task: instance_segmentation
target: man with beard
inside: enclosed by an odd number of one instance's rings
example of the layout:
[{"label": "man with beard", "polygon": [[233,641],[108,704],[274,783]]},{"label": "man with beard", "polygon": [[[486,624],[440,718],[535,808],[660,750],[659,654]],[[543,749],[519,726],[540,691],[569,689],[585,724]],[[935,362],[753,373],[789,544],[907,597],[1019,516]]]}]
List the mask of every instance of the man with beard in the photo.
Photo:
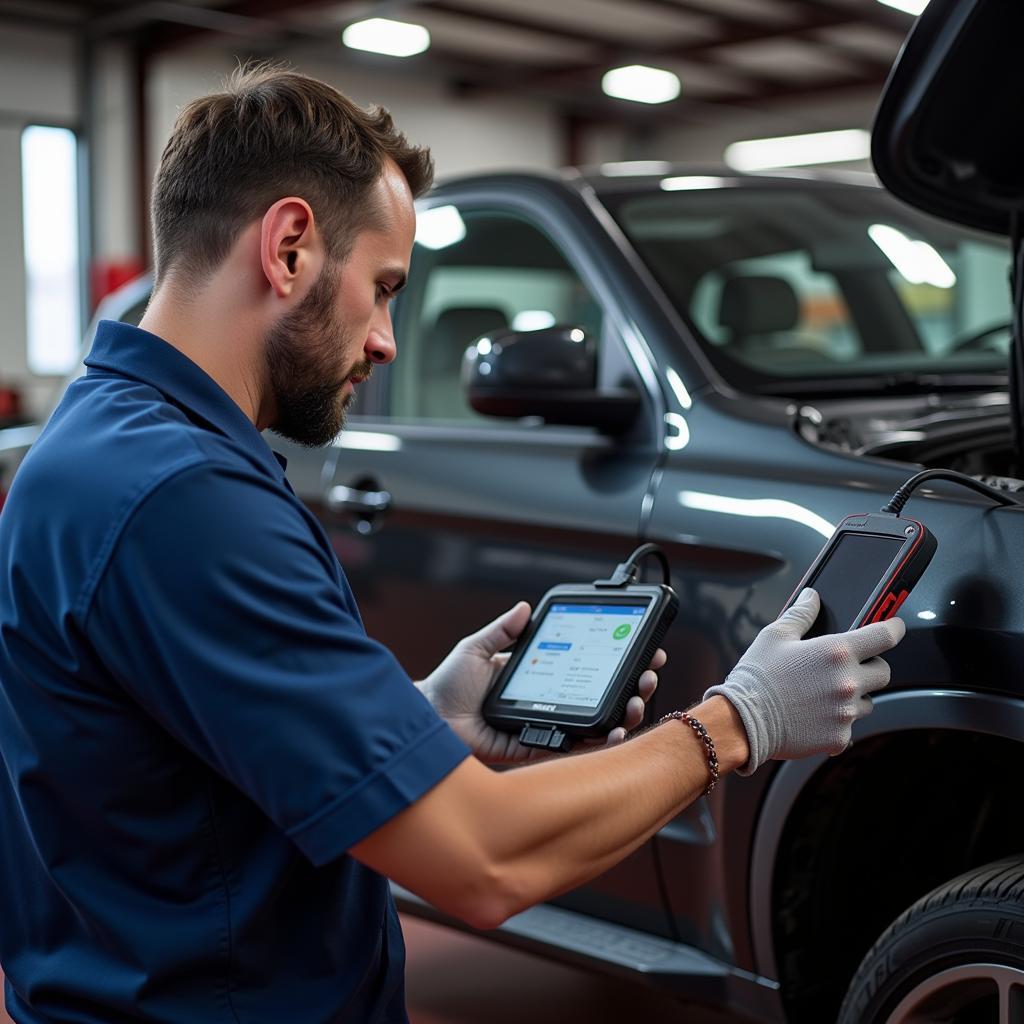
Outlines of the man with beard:
[{"label": "man with beard", "polygon": [[[754,770],[768,758],[840,751],[889,670],[878,656],[902,635],[898,621],[840,636],[801,641],[818,610],[813,592],[764,632],[729,678],[684,721],[676,718],[624,745],[618,728],[606,749],[494,773],[484,763],[526,761],[526,751],[482,722],[479,707],[507,645],[521,633],[530,611],[523,603],[462,642],[428,679],[413,685],[389,653],[366,636],[346,580],[321,527],[295,495],[260,431],[269,428],[306,445],[323,445],[342,428],[346,406],[373,366],[396,357],[388,304],[405,281],[414,234],[413,198],[430,185],[430,155],[405,141],[384,111],[363,112],[333,89],[294,73],[260,68],[238,74],[224,92],[195,101],[182,112],[163,155],[153,194],[156,290],[140,327],[101,323],[83,376],[72,385],[17,475],[0,522],[0,753],[0,802],[6,835],[0,850],[0,946],[9,1012],[22,1022],[405,1022],[402,937],[384,876],[390,876],[447,911],[483,928],[600,873],[632,851],[730,769]],[[664,659],[660,651],[641,683],[649,697]],[[633,699],[625,727],[639,724],[644,701]]]}]

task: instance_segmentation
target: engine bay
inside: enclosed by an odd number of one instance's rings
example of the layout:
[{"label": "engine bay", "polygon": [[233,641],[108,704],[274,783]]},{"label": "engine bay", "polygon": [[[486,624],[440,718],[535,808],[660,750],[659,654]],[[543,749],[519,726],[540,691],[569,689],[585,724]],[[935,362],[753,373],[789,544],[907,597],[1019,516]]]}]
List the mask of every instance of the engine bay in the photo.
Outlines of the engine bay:
[{"label": "engine bay", "polygon": [[1013,443],[1009,398],[1006,390],[951,395],[935,393],[891,398],[863,397],[823,401],[799,406],[795,428],[806,441],[825,448],[850,454],[884,458],[919,464],[927,468],[946,468],[983,478],[988,482],[1008,490],[1024,489],[1024,470]]}]

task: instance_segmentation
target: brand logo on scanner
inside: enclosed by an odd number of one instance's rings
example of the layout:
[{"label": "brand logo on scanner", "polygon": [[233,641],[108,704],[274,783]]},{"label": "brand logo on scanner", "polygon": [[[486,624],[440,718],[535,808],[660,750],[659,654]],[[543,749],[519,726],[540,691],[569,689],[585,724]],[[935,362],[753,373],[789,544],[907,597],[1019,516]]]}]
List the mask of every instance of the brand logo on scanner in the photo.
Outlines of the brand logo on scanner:
[{"label": "brand logo on scanner", "polygon": [[532,703],[530,708],[534,710],[551,711],[556,711],[556,705],[552,704],[536,703]]},{"label": "brand logo on scanner", "polygon": [[617,640],[623,639],[630,634],[632,627],[629,623],[625,623],[618,626],[613,632],[613,638]]}]

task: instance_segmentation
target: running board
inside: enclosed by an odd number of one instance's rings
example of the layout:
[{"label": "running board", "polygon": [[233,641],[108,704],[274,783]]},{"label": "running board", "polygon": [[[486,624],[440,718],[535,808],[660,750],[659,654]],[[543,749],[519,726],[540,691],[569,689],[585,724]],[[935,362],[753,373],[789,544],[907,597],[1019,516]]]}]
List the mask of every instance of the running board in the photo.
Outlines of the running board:
[{"label": "running board", "polygon": [[493,931],[481,932],[443,913],[414,894],[392,883],[391,889],[400,911],[563,962],[634,979],[677,994],[682,1002],[691,1002],[728,1010],[761,1024],[784,1020],[777,982],[726,964],[693,947],[548,904],[540,904],[514,916]]}]

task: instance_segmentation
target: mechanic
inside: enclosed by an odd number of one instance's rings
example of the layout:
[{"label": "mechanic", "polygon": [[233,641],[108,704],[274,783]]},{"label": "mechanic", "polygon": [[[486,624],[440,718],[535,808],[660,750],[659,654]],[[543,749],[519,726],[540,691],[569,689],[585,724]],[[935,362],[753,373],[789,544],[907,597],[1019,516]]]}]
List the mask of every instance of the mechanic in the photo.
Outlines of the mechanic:
[{"label": "mechanic", "polygon": [[[330,87],[292,72],[266,67],[239,71],[224,90],[185,107],[163,154],[153,191],[155,292],[139,328],[104,321],[88,358],[13,482],[0,523],[0,737],[4,841],[0,848],[0,948],[9,1014],[18,1022],[404,1022],[403,944],[386,877],[480,929],[592,878],[629,854],[728,771],[753,772],[768,759],[841,752],[889,671],[881,656],[904,634],[898,619],[839,636],[801,640],[819,610],[813,590],[761,634],[731,674],[684,719],[673,717],[624,744],[621,728],[599,749],[496,772],[488,764],[529,760],[516,741],[485,726],[478,709],[502,656],[529,619],[523,602],[460,643],[430,677],[414,686],[389,652],[365,634],[352,593],[323,530],[295,495],[261,431],[268,428],[306,445],[324,445],[342,428],[345,408],[373,366],[396,358],[388,305],[405,280],[414,239],[414,200],[432,181],[430,153],[407,143],[384,110],[363,111]],[[666,658],[659,651],[641,684],[648,699]],[[640,724],[644,700],[633,698],[626,727]]]}]

